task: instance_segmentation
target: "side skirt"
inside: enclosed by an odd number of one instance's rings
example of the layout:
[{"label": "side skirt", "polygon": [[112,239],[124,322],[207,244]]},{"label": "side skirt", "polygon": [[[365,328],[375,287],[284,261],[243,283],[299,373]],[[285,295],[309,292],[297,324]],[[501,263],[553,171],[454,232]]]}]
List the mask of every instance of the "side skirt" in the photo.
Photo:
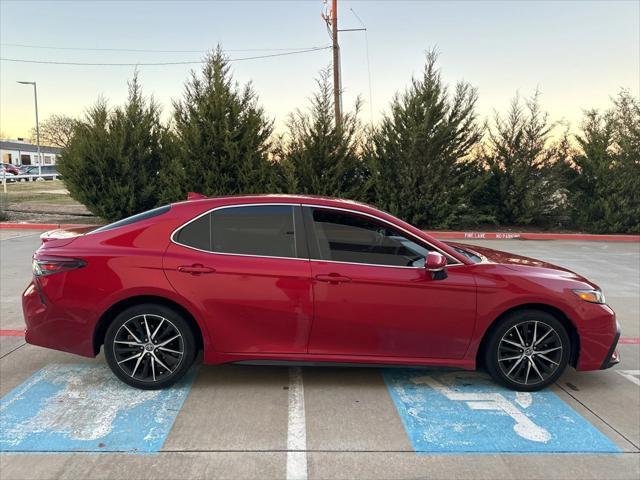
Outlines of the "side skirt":
[{"label": "side skirt", "polygon": [[451,368],[455,369],[472,370],[476,369],[475,357],[457,359],[375,356],[315,354],[297,353],[293,354],[279,353],[222,353],[209,350],[204,350],[204,364],[227,364],[231,363],[249,365],[315,366],[393,367]]},{"label": "side skirt", "polygon": [[369,363],[350,362],[310,361],[296,361],[274,360],[243,360],[229,363],[236,365],[274,366],[289,366],[312,367],[348,367],[371,368],[405,368],[428,369],[456,370],[456,367],[435,365],[403,364]]}]

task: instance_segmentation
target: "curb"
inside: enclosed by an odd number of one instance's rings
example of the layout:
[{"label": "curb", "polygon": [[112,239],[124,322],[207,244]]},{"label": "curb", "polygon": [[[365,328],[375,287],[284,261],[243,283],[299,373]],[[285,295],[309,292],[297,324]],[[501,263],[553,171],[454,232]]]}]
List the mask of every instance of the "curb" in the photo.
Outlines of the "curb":
[{"label": "curb", "polygon": [[[640,242],[640,235],[581,234],[563,233],[527,233],[505,232],[473,232],[451,231],[426,231],[424,232],[438,239],[468,239],[491,240],[564,240],[587,241],[616,242]],[[83,224],[62,224],[30,223],[20,223],[0,222],[0,230],[49,230],[61,228],[69,228],[87,226]]]},{"label": "curb", "polygon": [[468,239],[491,240],[565,240],[588,241],[615,242],[640,242],[640,235],[623,235],[591,234],[548,233],[526,233],[504,232],[467,232],[445,231],[426,231],[424,232],[438,239]]},{"label": "curb", "polygon": [[49,230],[63,228],[68,228],[86,226],[81,224],[56,224],[34,223],[16,223],[2,222],[0,225],[0,230]]}]

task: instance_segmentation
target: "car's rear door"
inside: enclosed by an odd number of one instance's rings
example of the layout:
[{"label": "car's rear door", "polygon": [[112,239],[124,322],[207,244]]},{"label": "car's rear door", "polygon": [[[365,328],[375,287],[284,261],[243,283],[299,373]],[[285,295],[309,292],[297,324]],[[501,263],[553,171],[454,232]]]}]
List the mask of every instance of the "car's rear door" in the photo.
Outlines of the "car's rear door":
[{"label": "car's rear door", "polygon": [[451,359],[464,357],[473,332],[476,312],[476,287],[471,268],[452,259],[446,279],[435,279],[424,267],[425,255],[433,247],[381,221],[362,214],[336,209],[304,206],[305,222],[308,231],[312,267],[315,315],[309,343],[309,353],[329,355],[416,357]]},{"label": "car's rear door", "polygon": [[214,349],[223,352],[305,353],[312,319],[312,299],[310,270],[300,206],[288,204],[260,204],[221,207],[198,217],[174,233],[172,241],[164,256],[164,269],[173,287],[182,295],[195,304],[205,318]]}]

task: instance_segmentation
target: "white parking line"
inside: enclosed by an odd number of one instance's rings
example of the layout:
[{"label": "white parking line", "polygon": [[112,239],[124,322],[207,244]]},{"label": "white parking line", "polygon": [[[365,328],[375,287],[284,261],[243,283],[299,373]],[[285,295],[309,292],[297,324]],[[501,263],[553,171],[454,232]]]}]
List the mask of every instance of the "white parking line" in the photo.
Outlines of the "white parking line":
[{"label": "white parking line", "polygon": [[628,380],[633,383],[639,386],[640,386],[640,370],[617,370],[617,373],[621,375]]},{"label": "white parking line", "polygon": [[287,461],[287,471],[286,476],[287,480],[307,480],[307,475],[306,430],[306,426],[304,400],[304,392],[302,375],[302,371],[300,367],[292,367],[289,371],[288,410]]}]

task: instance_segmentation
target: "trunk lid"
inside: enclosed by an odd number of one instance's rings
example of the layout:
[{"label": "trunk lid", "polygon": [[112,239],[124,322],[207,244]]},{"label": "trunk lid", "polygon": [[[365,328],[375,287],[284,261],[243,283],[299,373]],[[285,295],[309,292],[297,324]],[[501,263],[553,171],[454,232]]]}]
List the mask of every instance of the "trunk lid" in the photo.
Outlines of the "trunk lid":
[{"label": "trunk lid", "polygon": [[96,225],[92,225],[90,226],[83,226],[65,227],[45,232],[40,236],[42,243],[41,248],[54,248],[66,246],[72,242],[77,238],[100,227]]}]

